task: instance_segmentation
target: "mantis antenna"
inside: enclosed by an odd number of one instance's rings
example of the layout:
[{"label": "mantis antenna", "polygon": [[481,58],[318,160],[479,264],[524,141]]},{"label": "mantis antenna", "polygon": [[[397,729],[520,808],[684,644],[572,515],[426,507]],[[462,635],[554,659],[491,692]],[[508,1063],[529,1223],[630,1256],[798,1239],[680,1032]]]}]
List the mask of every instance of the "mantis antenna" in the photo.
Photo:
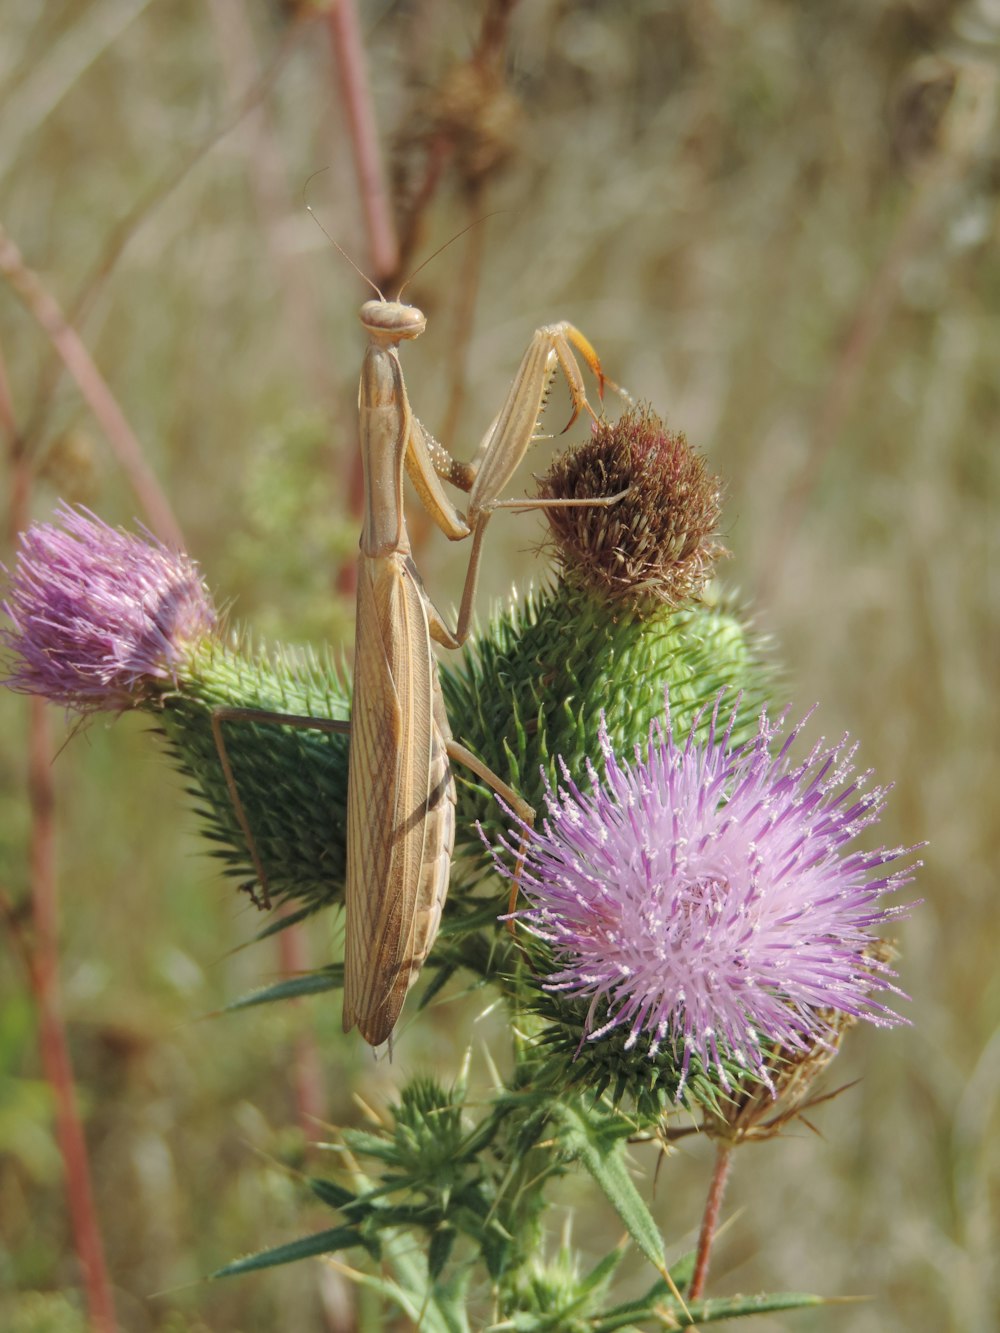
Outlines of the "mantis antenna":
[{"label": "mantis antenna", "polygon": [[367,276],[346,251],[335,239],[325,227],[319,219],[312,207],[308,202],[305,206],[313,220],[330,242],[357,273],[375,292],[380,300],[385,302],[385,297],[377,285]]},{"label": "mantis antenna", "polygon": [[445,250],[469,231],[483,222],[494,216],[498,215],[507,210],[494,210],[475,219],[455,234],[422,261],[410,274],[399,289],[396,300],[401,301],[404,290],[425,267]]},{"label": "mantis antenna", "polygon": [[[373,281],[360,267],[320,221],[313,208],[306,200],[306,192],[311,181],[330,168],[323,168],[309,175],[303,186],[303,200],[306,210],[329,241],[362,279],[366,283],[374,290],[380,300],[385,302],[386,298],[379,287]],[[398,290],[396,300],[401,303],[404,290],[425,267],[452,244],[474,227],[506,210],[494,210],[475,219],[451,237],[428,256],[409,275]]]}]

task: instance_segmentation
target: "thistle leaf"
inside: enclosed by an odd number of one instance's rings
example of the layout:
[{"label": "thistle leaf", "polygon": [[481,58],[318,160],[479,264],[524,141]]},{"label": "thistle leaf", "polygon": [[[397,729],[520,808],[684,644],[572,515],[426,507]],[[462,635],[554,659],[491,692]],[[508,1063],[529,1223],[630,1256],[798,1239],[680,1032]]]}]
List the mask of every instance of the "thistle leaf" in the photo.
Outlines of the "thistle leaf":
[{"label": "thistle leaf", "polygon": [[353,1227],[337,1227],[304,1237],[290,1243],[259,1252],[240,1260],[235,1261],[214,1272],[211,1276],[217,1278],[234,1276],[266,1268],[278,1266],[364,1244],[361,1233]]},{"label": "thistle leaf", "polygon": [[662,1237],[650,1212],[640,1195],[625,1165],[621,1137],[611,1138],[601,1122],[596,1123],[576,1102],[552,1102],[552,1116],[561,1122],[561,1142],[565,1149],[579,1160],[600,1187],[620,1217],[637,1246],[657,1269],[663,1273],[665,1266]]},{"label": "thistle leaf", "polygon": [[231,1012],[282,1000],[299,998],[341,988],[343,984],[343,964],[333,964],[313,972],[290,978],[252,992],[225,1006],[224,1012]]}]

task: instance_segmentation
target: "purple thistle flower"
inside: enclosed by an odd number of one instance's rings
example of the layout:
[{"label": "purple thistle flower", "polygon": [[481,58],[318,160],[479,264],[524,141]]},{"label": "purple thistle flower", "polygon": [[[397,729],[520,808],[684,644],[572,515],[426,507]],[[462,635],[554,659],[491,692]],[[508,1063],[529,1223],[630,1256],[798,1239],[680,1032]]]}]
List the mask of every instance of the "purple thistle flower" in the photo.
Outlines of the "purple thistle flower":
[{"label": "purple thistle flower", "polygon": [[177,679],[177,671],[193,645],[213,631],[217,620],[211,599],[192,559],[168,548],[147,534],[143,539],[107,525],[88,511],[62,504],[57,510],[59,525],[35,524],[22,534],[16,564],[4,609],[13,627],[0,631],[0,641],[11,652],[12,668],[4,683],[14,690],[41,695],[80,710],[121,710],[139,705],[154,693],[160,682]]},{"label": "purple thistle flower", "polygon": [[[516,915],[552,954],[544,989],[589,1000],[580,1041],[595,1042],[615,1030],[627,1031],[626,1050],[643,1040],[652,1056],[665,1044],[682,1049],[681,1090],[694,1055],[729,1087],[723,1062],[728,1056],[771,1087],[763,1042],[802,1052],[837,1040],[831,1009],[885,1026],[904,1021],[872,996],[873,991],[902,993],[887,979],[896,974],[873,954],[874,932],[909,908],[883,906],[879,901],[912,879],[913,865],[887,871],[909,848],[849,851],[848,847],[881,814],[887,789],[860,790],[870,773],[853,776],[856,745],[818,743],[804,761],[794,765],[789,752],[807,719],[793,729],[775,755],[771,745],[784,729],[784,716],[773,724],[762,713],[756,738],[738,750],[729,747],[736,711],[720,735],[718,696],[706,741],[696,741],[697,716],[683,748],[675,741],[669,722],[652,724],[646,759],[636,746],[634,765],[621,764],[612,753],[603,719],[599,736],[606,774],[603,784],[588,763],[591,794],[582,794],[562,764],[566,785],[555,792],[546,781],[547,816],[540,830],[522,826],[501,843],[515,858],[525,837],[525,861],[521,885],[530,906]],[[508,878],[513,874],[494,848],[494,860]]]}]

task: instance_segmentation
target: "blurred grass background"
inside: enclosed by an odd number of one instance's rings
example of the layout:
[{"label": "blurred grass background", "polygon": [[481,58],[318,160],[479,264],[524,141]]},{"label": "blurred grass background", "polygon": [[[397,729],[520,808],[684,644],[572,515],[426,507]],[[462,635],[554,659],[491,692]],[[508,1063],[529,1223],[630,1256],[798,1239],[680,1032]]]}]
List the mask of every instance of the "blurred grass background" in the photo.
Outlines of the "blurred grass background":
[{"label": "blurred grass background", "polygon": [[[998,252],[1000,11],[994,0],[700,1],[528,2],[513,7],[497,79],[467,73],[486,7],[452,0],[362,5],[363,37],[394,200],[416,263],[477,216],[500,209],[422,271],[406,295],[428,313],[428,334],[404,353],[413,408],[466,457],[496,410],[532,328],[555,318],[573,319],[596,343],[608,372],[686,433],[727,480],[725,576],[778,641],[798,710],[821,700],[818,724],[830,737],[850,728],[881,779],[897,779],[884,830],[888,843],[929,839],[920,911],[899,930],[908,1030],[853,1033],[832,1077],[860,1082],[784,1140],[740,1153],[710,1290],[794,1288],[873,1299],[757,1324],[760,1329],[963,1330],[997,1326],[996,1216],[1000,1201],[1000,981],[996,903],[997,680]],[[312,9],[232,1],[52,0],[4,10],[0,30],[0,220],[65,310],[85,284],[92,297],[77,325],[142,441],[212,587],[259,636],[351,646],[349,568],[357,536],[354,404],[362,341],[354,310],[367,293],[302,208],[303,183],[322,222],[364,269],[371,265],[326,23]],[[272,943],[240,951],[261,920],[212,869],[179,787],[140,718],[94,722],[56,757],[63,997],[121,1328],[156,1332],[350,1329],[345,1282],[314,1264],[210,1286],[201,1277],[238,1254],[326,1225],[278,1162],[298,1150],[292,1066],[302,1034],[316,1034],[331,1122],[358,1120],[350,1089],[376,1104],[421,1063],[449,1077],[469,1029],[452,1004],[404,1029],[391,1066],[341,1037],[338,1001],[200,1020],[279,969]],[[16,950],[0,956],[0,1326],[23,1333],[84,1328],[47,1086],[40,1077],[33,1010]],[[140,511],[72,382],[52,375],[51,347],[8,289],[0,287],[0,347],[37,480],[33,512],[45,518],[59,494],[128,524]],[[0,697],[0,886],[14,903],[27,899],[26,707]],[[522,515],[493,523],[480,606],[539,576],[540,521]],[[662,1168],[656,1205],[674,1255],[692,1243],[710,1160],[696,1145]],[[418,559],[439,604],[457,596],[464,561],[423,533]],[[614,1222],[588,1208],[573,1234],[592,1257],[618,1239]],[[321,919],[309,933],[314,964],[327,958],[335,925]],[[359,1328],[383,1327],[377,1310],[361,1307]]]}]

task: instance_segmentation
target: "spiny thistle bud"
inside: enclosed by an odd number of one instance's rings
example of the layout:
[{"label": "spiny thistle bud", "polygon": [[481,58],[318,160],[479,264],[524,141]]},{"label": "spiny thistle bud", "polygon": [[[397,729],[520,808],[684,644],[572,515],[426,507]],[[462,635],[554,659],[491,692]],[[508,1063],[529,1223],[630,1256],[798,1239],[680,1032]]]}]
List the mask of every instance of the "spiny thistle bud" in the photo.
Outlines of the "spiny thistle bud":
[{"label": "spiny thistle bud", "polygon": [[627,410],[617,422],[598,421],[588,442],[559,456],[540,481],[541,498],[582,500],[627,492],[619,502],[606,507],[572,506],[547,510],[556,556],[563,578],[612,602],[683,604],[699,594],[724,548],[714,538],[720,515],[720,480],[709,472],[706,461],[691,448],[683,434],[669,432],[651,408],[640,406]]},{"label": "spiny thistle bud", "polygon": [[[322,729],[325,721],[350,717],[350,689],[343,672],[326,656],[257,651],[240,639],[228,643],[206,642],[174,692],[156,709],[156,720],[175,765],[193,782],[188,791],[227,875],[238,878],[256,900],[293,901],[309,912],[342,902],[346,859],[348,736]],[[232,789],[223,770],[215,731],[221,734],[232,777]],[[305,727],[281,724],[282,716],[310,719],[315,724]],[[220,717],[219,710],[262,713],[259,721],[246,716]],[[254,849],[249,846],[244,829],[249,830]]]},{"label": "spiny thistle bud", "polygon": [[860,790],[869,774],[853,775],[854,746],[818,743],[800,764],[789,757],[805,719],[773,750],[784,727],[761,716],[756,737],[742,748],[731,745],[736,713],[720,728],[718,700],[704,742],[693,725],[684,743],[676,742],[670,723],[651,726],[645,759],[637,748],[633,765],[617,760],[603,722],[598,737],[606,774],[602,782],[588,763],[590,795],[584,794],[564,768],[562,788],[545,792],[547,815],[539,829],[520,823],[493,854],[497,866],[509,879],[523,857],[520,885],[530,905],[517,916],[540,949],[529,948],[543,991],[577,1007],[578,1051],[614,1035],[615,1071],[631,1051],[637,1087],[647,1086],[662,1054],[675,1066],[678,1097],[694,1067],[711,1074],[724,1090],[733,1087],[733,1064],[776,1092],[769,1052],[776,1046],[801,1055],[837,1038],[839,1020],[830,1011],[887,1026],[902,1021],[872,994],[895,990],[890,969],[872,950],[872,931],[907,910],[881,901],[912,879],[912,866],[885,871],[914,848],[845,850],[882,813],[886,789]]},{"label": "spiny thistle bud", "polygon": [[[570,584],[562,583],[511,602],[455,664],[442,664],[442,685],[454,734],[536,808],[546,796],[542,773],[553,786],[558,780],[557,755],[574,772],[580,772],[593,750],[598,716],[604,712],[608,737],[616,752],[626,752],[647,736],[650,722],[661,713],[665,689],[669,691],[676,725],[685,726],[725,687],[741,700],[733,738],[744,742],[753,734],[760,710],[774,699],[776,673],[761,638],[753,633],[733,607],[720,600],[648,616],[640,609],[620,606],[615,614],[605,601]],[[478,819],[492,832],[501,832],[504,819],[484,784],[459,781],[459,828]]]}]

